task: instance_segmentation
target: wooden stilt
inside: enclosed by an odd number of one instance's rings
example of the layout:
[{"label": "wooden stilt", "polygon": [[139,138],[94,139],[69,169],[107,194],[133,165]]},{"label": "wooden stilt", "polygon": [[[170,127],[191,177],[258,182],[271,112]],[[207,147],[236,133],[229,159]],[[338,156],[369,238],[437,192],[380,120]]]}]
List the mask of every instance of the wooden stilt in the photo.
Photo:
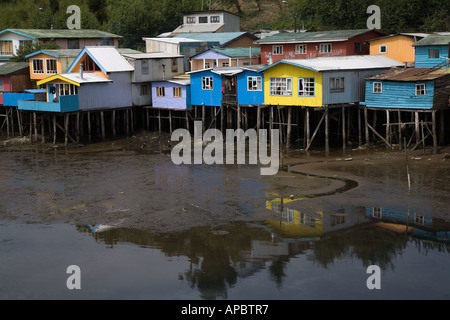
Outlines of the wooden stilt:
[{"label": "wooden stilt", "polygon": [[105,140],[105,129],[104,112],[102,111],[100,112],[101,128],[102,140]]},{"label": "wooden stilt", "polygon": [[202,132],[206,131],[205,130],[205,115],[206,111],[205,106],[206,105],[202,104]]},{"label": "wooden stilt", "polygon": [[158,129],[160,134],[162,131],[161,115],[161,111],[162,110],[158,109]]},{"label": "wooden stilt", "polygon": [[329,110],[327,106],[325,109],[325,152],[329,153]]},{"label": "wooden stilt", "polygon": [[23,126],[22,121],[21,112],[18,108],[16,109],[17,111],[18,126],[19,130],[19,134],[22,138],[23,132]]},{"label": "wooden stilt", "polygon": [[402,111],[398,110],[398,121],[399,125],[398,126],[399,142],[399,150],[402,150],[403,147],[402,146],[403,141],[402,132],[402,125],[401,116],[401,112]]},{"label": "wooden stilt", "polygon": [[258,133],[261,127],[261,106],[258,105],[257,108],[257,131]]},{"label": "wooden stilt", "polygon": [[34,128],[34,133],[35,139],[37,142],[38,136],[37,121],[37,116],[35,112],[33,112],[33,116]]},{"label": "wooden stilt", "polygon": [[368,113],[367,107],[364,107],[364,113],[365,129],[365,141],[367,147],[369,144],[369,136]]},{"label": "wooden stilt", "polygon": [[241,114],[240,107],[238,104],[237,109],[237,129],[240,129],[241,127]]},{"label": "wooden stilt", "polygon": [[10,128],[9,113],[9,108],[6,108],[6,116],[7,132],[7,137],[9,140],[10,136]]},{"label": "wooden stilt", "polygon": [[29,136],[30,142],[34,141],[32,140],[33,124],[32,118],[33,116],[31,112],[30,113],[30,120],[29,118],[30,125]]},{"label": "wooden stilt", "polygon": [[290,146],[291,133],[292,109],[291,107],[286,107],[288,108],[287,125],[286,142],[286,148],[289,148]]},{"label": "wooden stilt", "polygon": [[357,111],[358,121],[358,146],[361,147],[362,145],[362,140],[361,123],[361,109],[359,106]]},{"label": "wooden stilt", "polygon": [[415,119],[415,135],[416,143],[419,143],[420,139],[419,126],[419,114],[417,111],[414,113]]},{"label": "wooden stilt", "polygon": [[308,107],[306,107],[305,110],[306,114],[305,115],[306,119],[305,120],[305,126],[306,130],[305,135],[305,142],[306,140],[305,148],[310,145],[310,111]]},{"label": "wooden stilt", "polygon": [[91,124],[90,113],[88,110],[87,115],[88,131],[88,139],[90,143],[92,140],[92,135]]},{"label": "wooden stilt", "polygon": [[56,116],[57,115],[53,114],[53,145],[57,144],[56,143],[56,129],[57,131],[56,126]]},{"label": "wooden stilt", "polygon": [[78,144],[80,141],[80,112],[79,110],[76,114],[76,140]]},{"label": "wooden stilt", "polygon": [[44,114],[41,114],[41,143],[44,144],[45,144],[45,127]]},{"label": "wooden stilt", "polygon": [[67,112],[64,116],[64,129],[65,133],[64,131],[65,137],[65,146],[67,146],[68,142],[68,136],[69,120],[69,115]]},{"label": "wooden stilt", "polygon": [[15,134],[14,118],[13,110],[13,107],[12,106],[9,110],[9,111],[11,118],[11,129],[12,135],[14,138]]},{"label": "wooden stilt", "polygon": [[170,109],[169,110],[169,131],[171,135],[172,133],[172,113]]},{"label": "wooden stilt", "polygon": [[433,109],[432,112],[432,128],[433,146],[433,154],[437,154],[437,143],[436,126],[436,110]]},{"label": "wooden stilt", "polygon": [[190,131],[190,127],[189,116],[189,111],[187,110],[185,110],[185,114],[186,128],[189,132]]},{"label": "wooden stilt", "polygon": [[390,143],[391,143],[390,138],[390,115],[389,110],[386,110],[386,140],[387,141]]},{"label": "wooden stilt", "polygon": [[445,112],[444,110],[440,110],[439,114],[440,116],[440,130],[439,143],[441,146],[445,144]]},{"label": "wooden stilt", "polygon": [[[116,112],[114,109],[112,112],[111,125],[112,129],[113,137],[116,138]],[[147,129],[148,127],[148,109],[146,109],[147,119]]]},{"label": "wooden stilt", "polygon": [[311,138],[308,142],[307,146],[306,146],[305,150],[309,150],[310,147],[314,139],[317,134],[322,123],[325,117],[325,115],[326,113],[324,112],[317,125],[316,129],[315,129]]},{"label": "wooden stilt", "polygon": [[134,127],[135,129],[134,121],[135,123],[134,118],[134,108],[131,108],[130,110],[130,114],[131,120],[130,118],[131,126],[131,132],[133,133],[135,131]]},{"label": "wooden stilt", "polygon": [[346,134],[346,121],[345,106],[342,106],[342,138],[343,148],[345,151],[346,147],[346,139],[347,141]]}]

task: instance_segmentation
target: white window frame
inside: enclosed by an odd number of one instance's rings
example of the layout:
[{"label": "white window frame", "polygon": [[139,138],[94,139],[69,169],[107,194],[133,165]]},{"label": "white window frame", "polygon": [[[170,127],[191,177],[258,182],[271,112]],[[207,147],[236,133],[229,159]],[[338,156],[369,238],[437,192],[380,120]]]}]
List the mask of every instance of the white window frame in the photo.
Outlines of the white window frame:
[{"label": "white window frame", "polygon": [[230,63],[228,62],[222,62],[222,67],[229,67],[230,65]]},{"label": "white window frame", "polygon": [[206,77],[202,77],[202,90],[213,90],[213,77],[208,77],[204,76]]},{"label": "white window frame", "polygon": [[381,219],[383,215],[382,214],[382,208],[378,207],[373,207],[372,213],[372,217],[376,218]]},{"label": "white window frame", "polygon": [[213,23],[220,23],[220,16],[218,15],[216,16],[211,16],[210,18],[210,22]]},{"label": "white window frame", "polygon": [[383,93],[383,83],[381,82],[373,82],[373,93],[375,94],[379,94]]},{"label": "white window frame", "polygon": [[426,94],[426,84],[424,83],[419,83],[415,85],[415,95],[418,96],[425,96]]},{"label": "white window frame", "polygon": [[273,77],[271,78],[270,79],[270,95],[273,96],[292,96],[292,78],[280,77]]},{"label": "white window frame", "polygon": [[298,78],[298,96],[301,97],[310,97],[315,96],[315,79],[312,77],[305,77],[301,78]]},{"label": "white window frame", "polygon": [[272,47],[272,51],[273,55],[282,55],[283,53],[283,45],[273,45]]},{"label": "white window frame", "polygon": [[186,23],[189,24],[195,24],[196,22],[196,17],[194,16],[190,16],[186,17]]},{"label": "white window frame", "polygon": [[56,91],[58,94],[58,96],[64,96],[73,95],[77,95],[78,93],[78,88],[76,85],[67,83],[56,83],[55,86]]},{"label": "white window frame", "polygon": [[387,54],[387,45],[380,45],[379,48],[379,54]]},{"label": "white window frame", "polygon": [[250,91],[262,91],[262,77],[260,76],[249,76],[248,78],[247,76],[247,81],[248,85],[247,90]]},{"label": "white window frame", "polygon": [[330,93],[346,92],[345,91],[345,78],[343,77],[332,77],[334,78],[330,78]]},{"label": "white window frame", "polygon": [[[57,74],[58,72],[58,63],[57,59],[46,59],[45,68],[46,66],[46,73],[49,74]],[[49,66],[49,62],[53,62],[55,64],[55,68],[57,68],[54,70],[50,70]]]},{"label": "white window frame", "polygon": [[327,53],[331,53],[332,51],[332,44],[330,43],[323,43],[325,44],[320,44],[320,49],[319,53],[323,54]]},{"label": "white window frame", "polygon": [[199,16],[199,24],[207,24],[209,19],[208,20],[208,16]]},{"label": "white window frame", "polygon": [[[45,74],[44,63],[44,59],[32,59],[32,64],[33,74]],[[36,64],[34,63],[40,63],[41,65],[41,70],[37,70],[36,68]]]},{"label": "white window frame", "polygon": [[307,45],[305,44],[297,44],[295,47],[295,53],[298,54],[307,54]]}]

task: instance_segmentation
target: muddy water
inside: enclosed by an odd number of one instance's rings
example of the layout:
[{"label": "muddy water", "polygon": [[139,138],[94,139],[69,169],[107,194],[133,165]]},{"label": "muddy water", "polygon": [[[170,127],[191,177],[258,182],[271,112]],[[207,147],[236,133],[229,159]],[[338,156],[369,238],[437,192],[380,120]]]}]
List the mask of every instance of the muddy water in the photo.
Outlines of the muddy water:
[{"label": "muddy water", "polygon": [[[405,164],[382,154],[362,154],[360,160],[334,157],[329,162],[297,152],[285,158],[286,168],[275,176],[261,176],[258,166],[242,165],[206,166],[174,166],[167,152],[140,152],[115,149],[107,152],[88,152],[82,148],[74,152],[41,152],[19,151],[0,153],[0,299],[417,299],[450,299],[449,253],[450,219],[447,208],[449,166],[442,157],[434,161],[432,174],[421,174],[419,159],[411,165],[413,188],[411,193],[405,192]],[[67,289],[67,266],[80,266],[81,290]],[[381,289],[368,289],[367,280],[371,276],[366,269],[371,265],[379,266]]]}]

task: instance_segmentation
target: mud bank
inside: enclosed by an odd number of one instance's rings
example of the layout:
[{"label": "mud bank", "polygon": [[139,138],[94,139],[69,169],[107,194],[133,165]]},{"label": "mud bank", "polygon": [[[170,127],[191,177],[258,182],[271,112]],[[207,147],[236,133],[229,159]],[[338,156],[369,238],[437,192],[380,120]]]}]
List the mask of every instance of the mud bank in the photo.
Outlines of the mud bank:
[{"label": "mud bank", "polygon": [[[438,155],[424,154],[422,150],[409,153],[407,162],[404,152],[370,148],[335,152],[327,155],[321,152],[307,153],[300,150],[283,151],[283,169],[273,176],[260,176],[259,166],[251,165],[187,165],[177,166],[172,163],[170,157],[171,144],[169,135],[143,132],[128,138],[85,145],[58,146],[20,141],[8,141],[2,144],[0,156],[0,183],[2,187],[0,211],[3,219],[19,220],[28,223],[46,223],[61,222],[80,225],[90,225],[98,231],[114,228],[146,229],[162,233],[186,230],[198,226],[209,226],[216,229],[223,225],[238,221],[256,222],[278,217],[279,213],[268,209],[271,202],[286,198],[290,200],[284,206],[303,212],[316,212],[318,206],[336,207],[349,205],[399,208],[443,218],[448,218],[450,186],[447,182],[450,177],[450,149],[443,148]],[[406,163],[408,163],[411,180],[411,193],[408,189]]]}]

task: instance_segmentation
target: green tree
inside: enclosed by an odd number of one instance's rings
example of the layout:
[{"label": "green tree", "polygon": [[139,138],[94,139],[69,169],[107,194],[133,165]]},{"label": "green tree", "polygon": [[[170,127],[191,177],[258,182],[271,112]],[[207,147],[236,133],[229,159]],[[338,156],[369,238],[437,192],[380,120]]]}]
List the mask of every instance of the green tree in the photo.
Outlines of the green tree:
[{"label": "green tree", "polygon": [[50,49],[60,49],[60,46],[53,40],[44,43],[40,41],[38,42],[30,43],[26,43],[26,44],[21,46],[17,51],[16,56],[10,59],[11,62],[25,62],[29,59],[25,57],[30,54],[41,50]]}]

